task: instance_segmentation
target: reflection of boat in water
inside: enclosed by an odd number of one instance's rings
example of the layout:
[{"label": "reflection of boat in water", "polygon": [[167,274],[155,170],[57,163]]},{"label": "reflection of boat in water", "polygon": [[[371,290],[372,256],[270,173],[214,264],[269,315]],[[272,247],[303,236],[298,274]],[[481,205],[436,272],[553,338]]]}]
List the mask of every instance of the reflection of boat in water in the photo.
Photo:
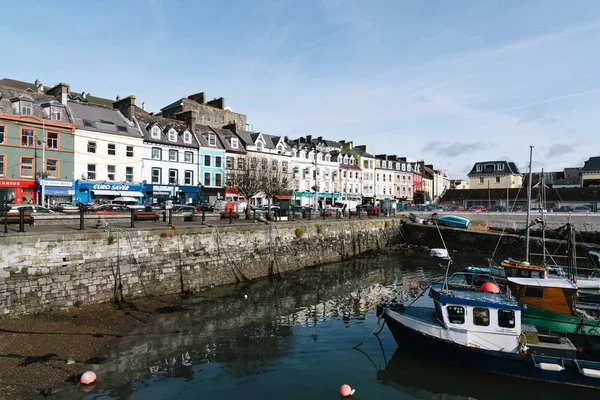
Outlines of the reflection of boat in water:
[{"label": "reflection of boat in water", "polygon": [[589,390],[545,384],[502,377],[449,364],[421,356],[409,350],[398,348],[384,369],[377,372],[377,378],[382,384],[391,386],[417,399],[439,399],[450,400],[454,399],[503,400],[507,399],[507,391],[498,388],[505,388],[510,385],[510,392],[514,394],[514,398],[541,398],[550,399],[569,398],[566,396],[576,396],[578,400],[597,398],[597,392]]}]

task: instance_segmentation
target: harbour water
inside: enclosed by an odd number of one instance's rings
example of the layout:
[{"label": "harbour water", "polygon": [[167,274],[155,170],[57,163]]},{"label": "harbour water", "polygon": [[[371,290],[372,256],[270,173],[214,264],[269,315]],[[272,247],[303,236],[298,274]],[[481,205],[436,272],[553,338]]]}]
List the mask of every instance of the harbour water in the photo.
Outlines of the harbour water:
[{"label": "harbour water", "polygon": [[[357,350],[352,348],[367,337],[377,322],[375,307],[381,301],[408,300],[418,295],[433,278],[444,274],[439,262],[425,254],[411,255],[383,255],[328,265],[287,275],[281,279],[274,278],[212,290],[187,302],[183,309],[155,316],[139,330],[121,339],[107,351],[94,367],[99,379],[95,389],[87,393],[75,386],[65,386],[52,398],[105,399],[339,399],[339,388],[344,382],[356,389],[354,399],[496,399],[538,397],[556,399],[575,394],[580,398],[588,397],[588,392],[579,393],[571,389],[493,376],[455,367],[400,350],[386,327]],[[455,256],[455,265],[482,262],[484,255]]]}]

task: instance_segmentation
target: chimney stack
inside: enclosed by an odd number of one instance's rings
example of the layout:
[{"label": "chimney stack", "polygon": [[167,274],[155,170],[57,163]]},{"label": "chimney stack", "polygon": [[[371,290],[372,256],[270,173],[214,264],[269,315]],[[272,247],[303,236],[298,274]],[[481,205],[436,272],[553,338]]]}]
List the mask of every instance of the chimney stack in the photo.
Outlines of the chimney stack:
[{"label": "chimney stack", "polygon": [[84,100],[87,99],[87,95],[86,92],[82,92],[82,94],[81,95]]},{"label": "chimney stack", "polygon": [[35,85],[37,88],[37,92],[39,93],[43,93],[44,91],[44,87],[38,79],[35,80]]},{"label": "chimney stack", "polygon": [[206,102],[206,105],[219,109],[223,110],[224,108],[224,98],[222,97],[218,98],[216,98],[210,101]]},{"label": "chimney stack", "polygon": [[129,96],[123,99],[113,102],[113,107],[118,110],[127,118],[131,121],[135,113],[135,96]]},{"label": "chimney stack", "polygon": [[118,94],[116,97],[116,101],[120,101],[120,97]]},{"label": "chimney stack", "polygon": [[312,135],[308,135],[307,134],[306,139],[307,144],[312,145]]},{"label": "chimney stack", "polygon": [[189,96],[188,95],[188,99],[193,100],[201,104],[205,104],[205,93],[203,92],[198,92],[200,93],[193,94]]},{"label": "chimney stack", "polygon": [[60,104],[66,105],[68,101],[68,97],[70,93],[70,85],[61,82],[54,87],[49,90],[48,90],[47,94],[53,96],[58,100],[62,103]]}]

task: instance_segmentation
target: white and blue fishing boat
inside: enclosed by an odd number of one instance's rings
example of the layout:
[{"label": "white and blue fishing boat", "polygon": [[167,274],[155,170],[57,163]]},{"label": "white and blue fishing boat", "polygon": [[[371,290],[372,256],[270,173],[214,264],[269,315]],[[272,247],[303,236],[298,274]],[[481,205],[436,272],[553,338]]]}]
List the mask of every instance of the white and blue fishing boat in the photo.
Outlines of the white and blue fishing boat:
[{"label": "white and blue fishing boat", "polygon": [[457,228],[462,228],[467,229],[470,223],[469,219],[462,217],[454,215],[446,215],[439,218],[440,223],[445,226]]},{"label": "white and blue fishing boat", "polygon": [[[446,278],[443,283],[430,285],[429,292],[430,301],[423,296],[417,303],[425,303],[419,306],[380,306],[378,313],[382,315],[399,346],[458,365],[496,374],[547,382],[596,389],[600,389],[600,363],[575,359],[577,350],[568,338],[539,335],[535,327],[521,322],[521,307],[510,295],[501,293],[492,278],[481,286],[481,291],[463,290],[455,283],[463,281],[473,284],[473,276],[464,272],[454,274],[450,279]],[[464,274],[464,279],[457,278],[457,274]]]}]

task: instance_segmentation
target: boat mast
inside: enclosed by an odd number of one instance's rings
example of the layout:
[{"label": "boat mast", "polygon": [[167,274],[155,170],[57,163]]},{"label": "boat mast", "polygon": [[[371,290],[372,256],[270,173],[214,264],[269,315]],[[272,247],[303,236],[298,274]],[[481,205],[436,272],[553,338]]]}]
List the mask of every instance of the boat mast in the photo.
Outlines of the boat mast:
[{"label": "boat mast", "polygon": [[529,172],[528,177],[527,200],[526,228],[525,249],[525,256],[524,258],[526,262],[529,262],[529,241],[530,233],[529,235],[530,227],[529,228],[530,220],[531,195],[532,189],[532,154],[534,146],[530,146]]},{"label": "boat mast", "polygon": [[545,206],[546,202],[545,193],[544,169],[542,167],[541,172],[541,206],[540,204],[541,209],[542,229],[542,240],[543,262],[542,266],[546,266],[546,258],[545,235]]}]

